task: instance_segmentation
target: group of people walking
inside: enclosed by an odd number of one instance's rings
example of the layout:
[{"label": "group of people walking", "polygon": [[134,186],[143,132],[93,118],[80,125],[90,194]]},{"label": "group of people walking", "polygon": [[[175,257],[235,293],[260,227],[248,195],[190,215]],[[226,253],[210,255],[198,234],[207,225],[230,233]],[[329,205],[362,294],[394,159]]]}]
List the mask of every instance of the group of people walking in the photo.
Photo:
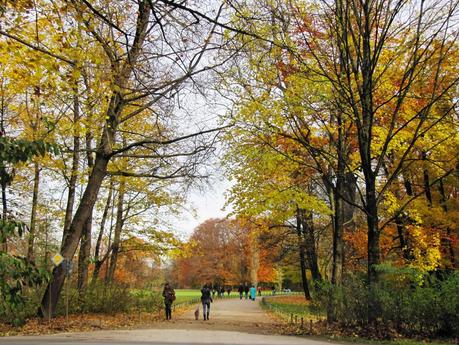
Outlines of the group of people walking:
[{"label": "group of people walking", "polygon": [[[209,320],[210,312],[210,306],[213,301],[212,297],[215,293],[216,290],[212,288],[211,284],[205,284],[201,290],[201,300],[203,315],[204,320]],[[166,320],[170,320],[172,317],[172,305],[176,298],[174,290],[169,283],[165,283],[162,295],[164,299],[165,306]],[[253,284],[249,287],[250,286],[246,283],[239,285],[238,290],[239,296],[242,301],[243,294],[247,300],[249,296],[252,301],[255,301],[257,291]],[[223,287],[217,291],[220,298],[223,296],[225,291]],[[199,307],[194,313],[197,320],[199,316]],[[227,289],[228,297],[231,292],[231,288]],[[259,287],[258,292],[259,296],[261,296],[261,290]]]},{"label": "group of people walking", "polygon": [[[238,291],[240,299],[242,300],[244,294],[246,300],[250,295],[250,299],[254,301],[255,301],[257,291],[253,284],[249,289],[249,285],[246,283],[242,284],[240,284],[238,288]],[[261,288],[258,289],[259,296],[261,296]]]}]

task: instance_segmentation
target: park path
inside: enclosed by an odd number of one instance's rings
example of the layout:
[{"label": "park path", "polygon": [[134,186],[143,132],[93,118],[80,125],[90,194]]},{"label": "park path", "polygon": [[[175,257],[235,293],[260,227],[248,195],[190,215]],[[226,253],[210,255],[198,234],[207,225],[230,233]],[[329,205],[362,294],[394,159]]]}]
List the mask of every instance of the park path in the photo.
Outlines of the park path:
[{"label": "park path", "polygon": [[[177,316],[173,315],[173,319],[160,324],[160,328],[175,329],[207,329],[214,330],[239,331],[262,334],[274,334],[278,328],[277,322],[262,310],[259,303],[259,299],[252,301],[249,299],[230,298],[228,299],[217,299],[211,304],[210,315],[210,320],[204,322],[202,312],[202,305],[196,305],[185,312]],[[199,306],[199,320],[195,320],[195,308]]]},{"label": "park path", "polygon": [[67,333],[45,336],[29,336],[0,338],[0,345],[67,345],[71,344],[92,345],[133,345],[137,344],[162,345],[180,344],[185,345],[211,344],[218,345],[323,345],[332,344],[328,341],[292,336],[284,336],[276,334],[277,326],[276,322],[260,308],[259,301],[232,299],[217,300],[211,307],[210,321],[204,321],[201,314],[199,320],[195,320],[194,313],[195,306],[180,315],[173,316],[173,320],[154,323],[149,329],[123,330],[99,331],[75,333]]}]

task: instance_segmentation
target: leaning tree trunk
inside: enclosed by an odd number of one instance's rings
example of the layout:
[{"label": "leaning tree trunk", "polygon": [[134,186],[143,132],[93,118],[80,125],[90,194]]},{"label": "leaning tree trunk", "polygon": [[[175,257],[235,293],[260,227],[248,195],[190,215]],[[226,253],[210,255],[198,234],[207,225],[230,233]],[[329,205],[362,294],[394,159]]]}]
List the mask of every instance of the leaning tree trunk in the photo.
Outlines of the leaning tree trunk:
[{"label": "leaning tree trunk", "polygon": [[73,101],[73,126],[74,124],[73,142],[72,165],[68,188],[69,188],[68,193],[66,209],[64,220],[64,225],[62,241],[62,245],[64,244],[67,234],[68,234],[72,219],[75,200],[77,178],[78,178],[79,165],[80,153],[80,138],[78,128],[78,123],[80,119],[80,107],[79,103],[78,90],[75,90]]},{"label": "leaning tree trunk", "polygon": [[[99,189],[106,174],[109,160],[108,156],[102,152],[98,152],[95,162],[94,168],[90,176],[85,190],[80,203],[77,209],[62,247],[61,253],[66,260],[71,260],[75,253],[85,224],[96,201]],[[63,265],[58,265],[53,271],[51,280],[48,285],[44,294],[39,312],[40,316],[50,317],[55,314],[57,304],[63,285],[65,278],[65,273]],[[106,128],[105,133],[114,133]]]},{"label": "leaning tree trunk", "polygon": [[30,223],[27,254],[27,259],[29,262],[33,261],[34,255],[34,242],[36,235],[36,218],[37,214],[38,198],[40,179],[40,168],[38,163],[34,161],[34,182],[33,189],[32,206]]}]

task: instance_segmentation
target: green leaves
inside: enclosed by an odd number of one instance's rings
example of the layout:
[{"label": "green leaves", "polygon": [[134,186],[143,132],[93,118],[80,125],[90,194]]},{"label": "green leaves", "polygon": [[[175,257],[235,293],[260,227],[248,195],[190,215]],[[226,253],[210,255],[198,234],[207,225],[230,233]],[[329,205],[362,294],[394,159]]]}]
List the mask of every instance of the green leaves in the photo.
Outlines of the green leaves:
[{"label": "green leaves", "polygon": [[58,154],[59,150],[58,145],[40,140],[31,141],[27,140],[19,139],[14,139],[7,137],[0,137],[0,160],[4,165],[4,162],[15,164],[21,162],[25,162],[29,160],[33,157],[39,155],[44,156],[48,153]]}]

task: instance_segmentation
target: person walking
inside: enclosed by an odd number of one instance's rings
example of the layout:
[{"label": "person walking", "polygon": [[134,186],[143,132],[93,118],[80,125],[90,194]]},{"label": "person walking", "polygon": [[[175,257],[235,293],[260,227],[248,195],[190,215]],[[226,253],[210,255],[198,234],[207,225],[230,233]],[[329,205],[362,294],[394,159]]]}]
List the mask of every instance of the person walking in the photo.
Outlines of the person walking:
[{"label": "person walking", "polygon": [[203,308],[203,314],[204,320],[209,320],[210,309],[210,305],[213,301],[212,297],[211,296],[211,290],[210,288],[206,283],[201,290],[201,300]]},{"label": "person walking", "polygon": [[250,299],[253,301],[255,301],[256,295],[256,289],[253,284],[250,289]]},{"label": "person walking", "polygon": [[249,285],[248,287],[247,281],[244,285],[244,289],[245,299],[249,298],[248,297],[249,289]]},{"label": "person walking", "polygon": [[229,298],[232,291],[232,287],[230,286],[228,286],[226,290],[228,296]]},{"label": "person walking", "polygon": [[163,290],[162,295],[164,297],[166,320],[170,320],[172,316],[172,304],[175,300],[176,298],[174,289],[172,288],[168,282],[166,282]]},{"label": "person walking", "polygon": [[242,300],[244,291],[244,287],[242,283],[241,283],[238,288],[238,292],[240,297],[240,300]]}]

